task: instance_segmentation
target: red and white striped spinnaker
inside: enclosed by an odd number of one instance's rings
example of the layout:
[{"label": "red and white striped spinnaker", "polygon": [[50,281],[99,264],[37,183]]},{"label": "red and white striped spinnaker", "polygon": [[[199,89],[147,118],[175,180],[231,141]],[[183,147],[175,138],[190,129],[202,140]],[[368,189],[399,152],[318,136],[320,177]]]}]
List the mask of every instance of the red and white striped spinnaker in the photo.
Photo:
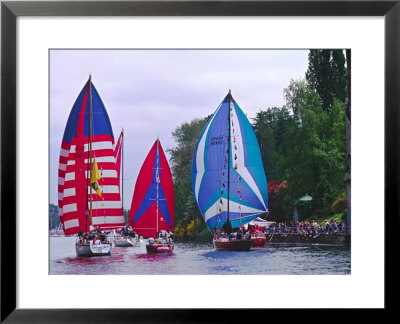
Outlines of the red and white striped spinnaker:
[{"label": "red and white striped spinnaker", "polygon": [[90,78],[81,91],[73,106],[67,122],[61,146],[58,175],[58,200],[60,220],[66,235],[79,233],[79,231],[88,232],[90,224],[103,230],[118,228],[125,225],[120,195],[119,177],[114,152],[114,139],[111,124],[105,107]]},{"label": "red and white striped spinnaker", "polygon": [[118,139],[118,140],[115,145],[114,152],[115,159],[116,163],[116,168],[119,182],[120,184],[120,176],[121,166],[122,148],[123,134],[123,130],[122,130]]}]

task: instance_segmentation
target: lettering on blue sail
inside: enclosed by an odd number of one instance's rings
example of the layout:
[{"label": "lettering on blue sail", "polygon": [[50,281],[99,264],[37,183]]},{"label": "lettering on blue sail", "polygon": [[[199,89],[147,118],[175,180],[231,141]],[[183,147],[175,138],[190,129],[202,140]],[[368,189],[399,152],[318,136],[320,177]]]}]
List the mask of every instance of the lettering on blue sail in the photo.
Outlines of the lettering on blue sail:
[{"label": "lettering on blue sail", "polygon": [[223,144],[224,142],[224,137],[222,136],[217,136],[215,137],[211,137],[210,142],[211,145],[216,145]]}]

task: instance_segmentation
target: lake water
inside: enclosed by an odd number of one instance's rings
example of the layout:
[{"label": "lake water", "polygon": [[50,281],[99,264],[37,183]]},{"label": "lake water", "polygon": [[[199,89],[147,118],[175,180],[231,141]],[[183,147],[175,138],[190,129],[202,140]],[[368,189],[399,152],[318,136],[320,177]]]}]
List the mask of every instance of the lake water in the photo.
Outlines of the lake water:
[{"label": "lake water", "polygon": [[[290,275],[345,275],[351,273],[351,252],[350,247],[340,246],[316,246],[271,244],[264,248],[245,252],[225,251],[216,251],[212,244],[176,243],[172,254],[147,254],[144,241],[140,247],[113,247],[111,256],[84,258],[77,258],[75,252],[75,237],[50,237],[50,274],[100,274],[122,275],[155,274],[197,275],[218,274],[233,275],[268,274],[275,275],[279,274]],[[92,270],[96,268],[96,273]]]}]

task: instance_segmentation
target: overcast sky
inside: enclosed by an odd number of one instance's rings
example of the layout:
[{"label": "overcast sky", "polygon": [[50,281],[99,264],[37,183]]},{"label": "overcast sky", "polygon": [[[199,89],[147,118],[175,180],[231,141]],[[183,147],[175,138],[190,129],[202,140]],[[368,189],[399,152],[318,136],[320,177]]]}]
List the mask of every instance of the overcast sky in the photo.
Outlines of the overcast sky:
[{"label": "overcast sky", "polygon": [[[184,122],[188,122],[195,118],[201,118],[213,113],[230,89],[234,98],[250,120],[261,110],[275,106],[280,107],[284,104],[283,91],[292,79],[304,78],[307,67],[308,50],[119,50],[50,50],[50,203],[57,204],[58,163],[61,143],[65,127],[71,108],[90,74],[107,110],[116,141],[123,127],[125,132],[124,175],[124,208],[130,208],[135,182],[141,166],[158,134],[164,151],[176,146],[171,133]],[[170,155],[166,152],[168,160]]]}]

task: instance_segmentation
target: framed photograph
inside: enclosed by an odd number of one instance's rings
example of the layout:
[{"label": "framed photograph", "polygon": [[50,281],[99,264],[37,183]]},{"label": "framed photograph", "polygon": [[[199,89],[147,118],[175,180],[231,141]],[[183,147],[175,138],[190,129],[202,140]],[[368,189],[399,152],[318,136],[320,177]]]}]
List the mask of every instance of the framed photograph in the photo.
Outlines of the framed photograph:
[{"label": "framed photograph", "polygon": [[[1,162],[1,320],[6,322],[43,321],[106,322],[209,321],[218,322],[237,315],[238,310],[249,309],[258,314],[267,309],[288,308],[392,308],[387,282],[392,273],[387,256],[394,252],[390,239],[398,234],[391,215],[398,215],[398,188],[399,24],[400,4],[396,1],[253,1],[128,1],[124,2],[4,1],[1,6]],[[331,66],[343,91],[318,89],[318,66]],[[310,180],[309,161],[318,169],[328,160],[330,177],[326,182]],[[316,301],[314,290],[331,285],[341,288]],[[269,145],[281,153],[290,142],[297,148],[296,154],[268,155]],[[295,286],[308,287],[312,280],[315,289],[302,291],[302,298],[289,293]],[[284,120],[286,138],[272,125],[275,119]],[[320,245],[298,245],[299,236],[304,240],[321,240]],[[192,238],[203,239],[207,243],[186,243]],[[319,139],[318,151],[308,142]],[[291,125],[304,125],[298,134]],[[340,246],[324,249],[325,242]],[[278,199],[287,204],[276,208]],[[351,210],[345,199],[351,195]],[[265,240],[274,247],[264,249]],[[259,297],[248,299],[250,291]],[[248,249],[250,253],[229,251]],[[328,132],[327,121],[333,125]]]}]

